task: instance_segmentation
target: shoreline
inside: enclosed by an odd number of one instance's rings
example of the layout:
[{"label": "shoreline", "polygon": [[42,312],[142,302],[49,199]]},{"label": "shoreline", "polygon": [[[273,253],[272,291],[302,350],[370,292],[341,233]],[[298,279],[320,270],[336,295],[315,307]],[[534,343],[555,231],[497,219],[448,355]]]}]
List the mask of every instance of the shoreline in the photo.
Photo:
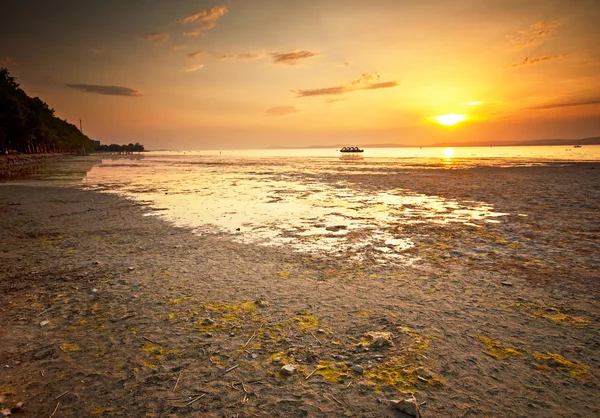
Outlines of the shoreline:
[{"label": "shoreline", "polygon": [[53,160],[66,156],[66,154],[12,154],[8,155],[0,155],[0,178],[9,176],[13,173]]},{"label": "shoreline", "polygon": [[[399,187],[417,181],[422,192],[476,198],[490,201],[516,216],[481,230],[458,225],[411,226],[418,241],[413,253],[422,259],[414,266],[387,266],[365,261],[354,263],[235,242],[225,235],[199,235],[150,215],[144,205],[109,194],[68,187],[0,185],[0,312],[7,332],[0,343],[0,358],[5,359],[0,377],[2,408],[24,402],[24,416],[50,415],[59,401],[61,416],[105,415],[204,416],[398,416],[388,401],[414,395],[421,404],[421,416],[596,416],[600,361],[596,356],[600,334],[597,278],[599,266],[592,263],[597,242],[597,171],[590,164],[566,168],[486,169],[455,173],[425,170],[412,174],[417,179],[398,178]],[[297,370],[288,377],[280,371],[284,364],[293,364]],[[572,203],[577,202],[577,223],[573,219]],[[515,183],[524,174],[529,182]]]}]

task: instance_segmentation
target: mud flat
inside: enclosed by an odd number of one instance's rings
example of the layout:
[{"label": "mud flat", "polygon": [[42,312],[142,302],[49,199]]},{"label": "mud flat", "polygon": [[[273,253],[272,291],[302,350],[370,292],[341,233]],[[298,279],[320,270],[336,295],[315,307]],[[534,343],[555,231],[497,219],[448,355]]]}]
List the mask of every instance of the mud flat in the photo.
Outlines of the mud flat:
[{"label": "mud flat", "polygon": [[148,214],[148,208],[108,193],[97,193],[76,188],[0,185],[0,360],[0,409],[19,409],[13,416],[121,416],[168,416],[261,417],[340,416],[383,417],[405,416],[389,402],[414,396],[423,417],[510,416],[545,417],[598,416],[600,357],[599,253],[600,169],[596,163],[507,168],[492,167],[466,170],[411,170],[372,177],[353,177],[356,187],[378,189],[382,184],[450,198],[485,201],[507,214],[497,222],[478,225],[421,223],[397,227],[397,234],[409,234],[416,245],[405,252],[416,260],[411,264],[379,263],[367,257],[357,263],[342,256],[320,257],[235,242],[225,235],[197,235]]}]

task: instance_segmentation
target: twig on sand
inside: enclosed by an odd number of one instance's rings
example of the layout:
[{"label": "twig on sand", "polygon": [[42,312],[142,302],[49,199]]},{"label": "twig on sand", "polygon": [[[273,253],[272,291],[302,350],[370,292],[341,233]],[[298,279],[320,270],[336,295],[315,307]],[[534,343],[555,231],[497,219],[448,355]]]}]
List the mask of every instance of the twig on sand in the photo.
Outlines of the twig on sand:
[{"label": "twig on sand", "polygon": [[245,349],[248,345],[254,338],[256,335],[257,331],[261,329],[264,324],[264,323],[265,322],[261,323],[259,327],[255,330],[251,336],[242,347],[241,350],[245,350]]},{"label": "twig on sand", "polygon": [[242,349],[243,351],[246,347],[252,340],[255,336],[257,331],[256,329],[253,334],[251,336],[242,347]]},{"label": "twig on sand", "polygon": [[151,339],[144,336],[142,336],[143,339],[150,342],[154,344],[156,344],[160,346],[164,346],[164,344],[151,340]]},{"label": "twig on sand", "polygon": [[57,400],[68,393],[70,392],[68,390],[66,391],[54,398],[54,400]]},{"label": "twig on sand", "polygon": [[202,394],[190,401],[187,405],[188,406],[192,405],[194,403],[203,397],[207,395],[205,394],[206,393]]},{"label": "twig on sand", "polygon": [[315,336],[313,332],[310,332],[310,333],[319,344],[320,345],[322,345],[321,341]]},{"label": "twig on sand", "polygon": [[344,404],[333,396],[334,395],[330,395],[333,400],[338,403],[338,404],[343,406]]},{"label": "twig on sand", "polygon": [[36,317],[38,317],[42,315],[50,310],[55,308],[55,306],[51,306],[53,307],[48,308],[45,310],[37,314]]},{"label": "twig on sand", "polygon": [[312,371],[309,375],[305,377],[305,380],[307,380],[318,370],[319,370],[318,366],[316,369]]},{"label": "twig on sand", "polygon": [[53,418],[57,411],[59,407],[60,403],[61,402],[58,402],[53,412],[49,417],[49,418]]},{"label": "twig on sand", "polygon": [[231,371],[235,369],[240,365],[238,364],[235,365],[231,367],[226,370],[225,371],[223,374],[226,374]]},{"label": "twig on sand", "polygon": [[177,387],[182,375],[182,372],[180,372],[178,376],[177,380],[173,389],[174,392],[177,388]]}]

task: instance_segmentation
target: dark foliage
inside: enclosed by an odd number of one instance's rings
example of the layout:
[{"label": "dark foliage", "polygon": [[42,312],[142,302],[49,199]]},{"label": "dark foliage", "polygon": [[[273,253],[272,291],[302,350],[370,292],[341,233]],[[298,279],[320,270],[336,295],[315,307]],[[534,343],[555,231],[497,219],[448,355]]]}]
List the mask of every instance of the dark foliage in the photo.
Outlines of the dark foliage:
[{"label": "dark foliage", "polygon": [[1,154],[10,153],[79,153],[93,151],[101,151],[127,153],[144,151],[144,146],[138,143],[125,145],[102,145],[86,136],[74,125],[54,116],[54,110],[48,107],[46,103],[37,97],[31,98],[20,88],[14,77],[10,76],[8,69],[0,67],[0,150]]}]

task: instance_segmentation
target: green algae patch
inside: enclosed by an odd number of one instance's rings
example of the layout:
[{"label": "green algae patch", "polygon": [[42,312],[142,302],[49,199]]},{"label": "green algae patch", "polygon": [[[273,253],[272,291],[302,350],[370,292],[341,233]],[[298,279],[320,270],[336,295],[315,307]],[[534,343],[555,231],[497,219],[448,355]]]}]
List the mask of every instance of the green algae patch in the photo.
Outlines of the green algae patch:
[{"label": "green algae patch", "polygon": [[582,379],[589,373],[589,366],[578,362],[573,362],[568,360],[559,354],[547,352],[545,353],[535,352],[534,357],[537,362],[542,365],[570,375],[576,379]]},{"label": "green algae patch", "polygon": [[258,320],[257,313],[257,304],[254,302],[245,302],[231,305],[221,302],[208,302],[200,306],[200,310],[193,315],[203,312],[209,315],[195,325],[196,330],[207,332],[218,332],[235,327],[239,327],[241,323],[253,322]]},{"label": "green algae patch", "polygon": [[505,309],[511,309],[526,313],[535,319],[541,318],[550,320],[556,323],[574,326],[575,327],[582,328],[588,326],[592,321],[591,319],[584,316],[569,315],[564,312],[560,308],[552,307],[543,304],[527,303],[516,303],[502,306]]},{"label": "green algae patch", "polygon": [[157,344],[151,343],[152,342],[147,342],[142,349],[143,352],[150,354],[158,358],[161,358],[170,353],[175,352],[172,350],[170,350]]},{"label": "green algae patch", "polygon": [[350,370],[346,363],[340,362],[336,362],[320,361],[315,372],[312,374],[322,376],[324,380],[330,382],[335,383],[339,383],[345,380],[350,377],[349,370]]},{"label": "green algae patch", "polygon": [[79,345],[76,344],[62,343],[60,346],[61,351],[66,352],[64,353],[78,352],[82,351]]},{"label": "green algae patch", "polygon": [[375,391],[380,392],[387,387],[392,387],[402,393],[412,393],[416,389],[415,386],[419,379],[417,374],[410,371],[406,363],[406,359],[402,356],[393,357],[383,363],[375,364],[366,368],[363,373],[363,377],[374,387]]},{"label": "green algae patch", "polygon": [[502,359],[514,357],[521,357],[526,355],[526,352],[523,350],[505,346],[499,342],[482,336],[477,337],[487,349],[486,353],[492,357],[498,359]]},{"label": "green algae patch", "polygon": [[298,327],[301,331],[308,332],[318,329],[319,323],[318,319],[308,312],[303,312],[298,315],[292,318],[296,323]]}]

